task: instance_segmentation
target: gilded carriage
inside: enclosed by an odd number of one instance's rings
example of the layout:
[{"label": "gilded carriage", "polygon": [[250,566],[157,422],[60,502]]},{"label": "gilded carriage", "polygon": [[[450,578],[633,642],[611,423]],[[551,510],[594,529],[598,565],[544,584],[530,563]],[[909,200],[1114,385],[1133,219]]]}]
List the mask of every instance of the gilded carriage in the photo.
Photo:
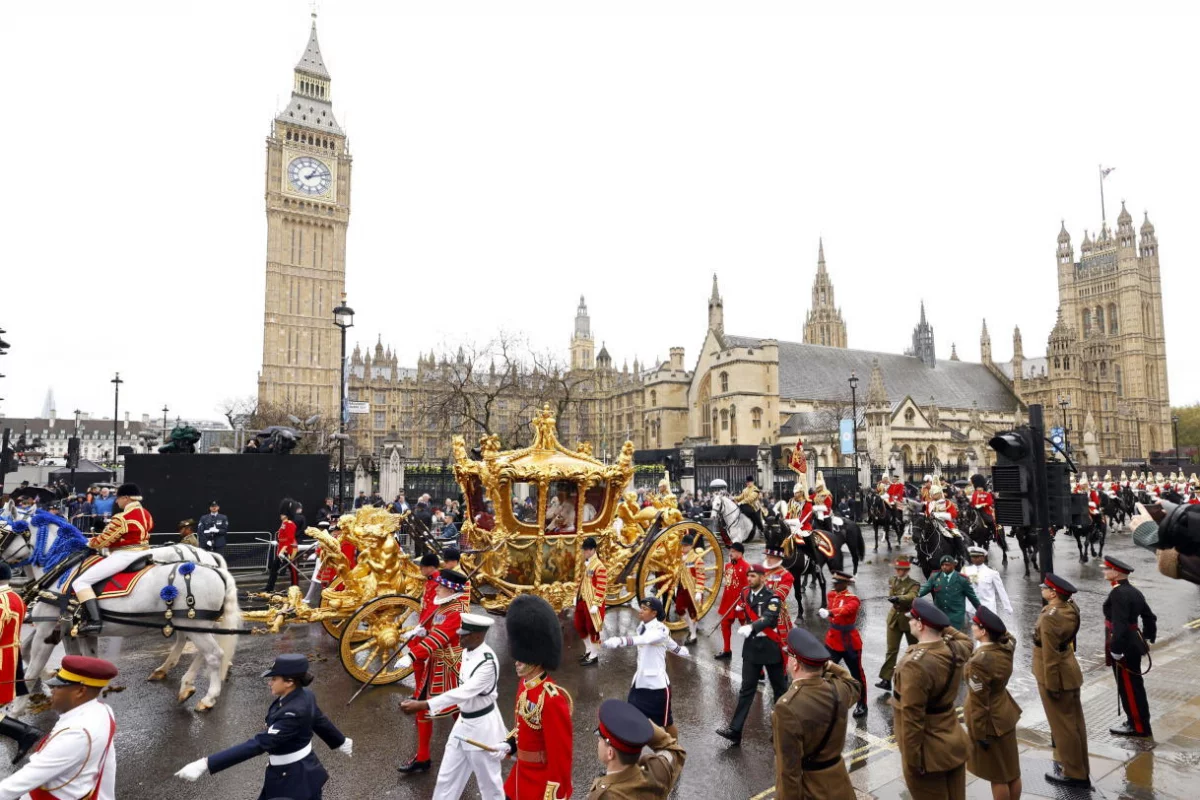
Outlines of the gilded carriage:
[{"label": "gilded carriage", "polygon": [[290,588],[286,594],[260,595],[269,601],[266,609],[244,612],[245,620],[267,625],[255,632],[277,633],[287,624],[318,623],[339,642],[339,654],[343,665],[357,680],[379,684],[397,682],[412,672],[411,668],[377,671],[385,658],[400,648],[400,632],[415,627],[425,580],[420,571],[400,546],[395,534],[406,517],[368,506],[339,517],[336,536],[320,529],[309,528],[306,533],[318,541],[320,566],[328,585],[322,590],[319,606],[308,605],[298,585]]},{"label": "gilded carriage", "polygon": [[[537,594],[559,611],[573,606],[583,567],[580,551],[585,538],[594,538],[609,575],[608,606],[626,603],[636,596],[659,595],[671,609],[681,578],[681,540],[692,533],[706,590],[696,607],[700,617],[713,606],[723,572],[724,556],[717,536],[701,524],[683,520],[667,485],[665,494],[650,495],[651,505],[641,509],[630,487],[634,469],[632,442],[626,442],[613,465],[596,459],[586,442],[570,450],[558,442],[555,417],[547,404],[533,419],[534,441],[529,447],[501,452],[498,437],[484,436],[476,459],[469,457],[463,436],[453,437],[454,470],[468,509],[463,529],[470,546],[463,554],[463,565],[471,572],[477,600],[488,611],[501,613],[518,594]],[[674,629],[685,625],[671,610],[667,622]]]}]

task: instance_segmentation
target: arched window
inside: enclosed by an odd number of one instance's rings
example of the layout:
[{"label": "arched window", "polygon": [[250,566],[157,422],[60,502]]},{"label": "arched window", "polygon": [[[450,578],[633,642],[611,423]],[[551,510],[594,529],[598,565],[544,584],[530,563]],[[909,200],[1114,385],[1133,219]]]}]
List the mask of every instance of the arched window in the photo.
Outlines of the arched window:
[{"label": "arched window", "polygon": [[1116,385],[1116,392],[1118,397],[1123,396],[1123,389],[1122,370],[1119,364],[1114,366],[1114,373]]},{"label": "arched window", "polygon": [[751,410],[752,420],[752,428],[756,429],[761,429],[762,421],[762,408],[754,408]]},{"label": "arched window", "polygon": [[1056,370],[1060,368],[1060,358],[1057,356],[1055,356],[1053,361],[1053,365]]},{"label": "arched window", "polygon": [[1111,303],[1108,306],[1109,331],[1110,335],[1116,335],[1119,331],[1116,305]]},{"label": "arched window", "polygon": [[1104,315],[1104,311],[1102,307],[1098,305],[1095,309],[1095,322],[1098,333],[1102,334],[1105,332]]},{"label": "arched window", "polygon": [[699,400],[702,429],[701,434],[703,438],[710,439],[714,432],[714,427],[711,422],[712,417],[715,412],[712,412],[710,407],[711,387],[711,374],[706,374],[702,380],[699,392]]},{"label": "arched window", "polygon": [[906,411],[904,416],[906,425],[910,426],[914,424],[915,420],[915,410],[909,407]]},{"label": "arched window", "polygon": [[927,450],[925,456],[927,465],[935,465],[938,463],[937,452],[934,447],[930,446]]},{"label": "arched window", "polygon": [[729,413],[727,409],[722,409],[720,412],[720,426],[722,431],[728,430],[729,426]]},{"label": "arched window", "polygon": [[730,429],[731,443],[737,443],[737,436],[736,407],[731,405],[729,410],[730,420]]},{"label": "arched window", "polygon": [[1063,370],[1070,370],[1070,361],[1069,356],[1063,356]]},{"label": "arched window", "polygon": [[721,392],[726,394],[729,390],[729,380],[727,371],[720,374]]},{"label": "arched window", "polygon": [[1107,366],[1106,362],[1102,361],[1099,364],[1099,373],[1102,378],[1107,376]]},{"label": "arched window", "polygon": [[1092,318],[1090,309],[1085,308],[1082,312],[1082,325],[1083,335],[1086,337],[1091,331],[1091,322]]},{"label": "arched window", "polygon": [[650,390],[650,406],[653,407],[657,406],[657,399],[656,390]]}]

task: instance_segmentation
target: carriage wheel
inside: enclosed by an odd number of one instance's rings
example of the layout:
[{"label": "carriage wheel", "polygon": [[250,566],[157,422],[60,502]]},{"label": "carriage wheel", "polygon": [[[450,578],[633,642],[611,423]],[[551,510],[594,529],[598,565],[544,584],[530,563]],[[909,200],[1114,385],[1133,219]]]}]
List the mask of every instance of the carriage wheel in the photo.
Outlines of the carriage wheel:
[{"label": "carriage wheel", "polygon": [[638,568],[637,586],[640,598],[654,595],[662,599],[666,612],[665,624],[672,631],[686,629],[686,621],[675,610],[675,597],[678,580],[676,574],[680,561],[680,541],[685,534],[694,534],[698,545],[703,541],[703,559],[705,574],[705,593],[697,611],[697,618],[701,618],[715,605],[720,588],[725,560],[717,534],[698,523],[686,521],[670,527],[661,534],[644,554]]},{"label": "carriage wheel", "polygon": [[[321,622],[323,629],[332,637],[336,640],[340,640],[342,635],[342,631],[346,621],[345,617],[324,618]],[[328,601],[323,595],[320,603],[322,607],[328,607]]]},{"label": "carriage wheel", "polygon": [[[636,587],[630,589],[630,584],[636,582],[628,580],[624,582],[619,582],[614,580],[609,583],[605,599],[605,603],[606,607],[613,607],[625,605],[631,601],[636,595]],[[633,575],[636,576],[636,570]]]},{"label": "carriage wheel", "polygon": [[[351,676],[363,683],[370,681],[386,659],[397,651],[401,643],[401,633],[415,627],[418,621],[420,605],[418,600],[402,595],[384,595],[364,605],[342,626],[339,651],[342,664]],[[374,686],[397,682],[411,674],[413,668],[400,669],[395,665],[400,659],[394,659],[392,664],[373,681]]]}]

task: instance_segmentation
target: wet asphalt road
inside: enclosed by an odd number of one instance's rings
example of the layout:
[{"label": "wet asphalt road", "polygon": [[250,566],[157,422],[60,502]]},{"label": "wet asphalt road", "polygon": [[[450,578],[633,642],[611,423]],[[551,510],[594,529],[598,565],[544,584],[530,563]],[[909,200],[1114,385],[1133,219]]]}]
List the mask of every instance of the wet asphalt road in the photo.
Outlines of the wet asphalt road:
[{"label": "wet asphalt road", "polygon": [[[403,684],[367,690],[350,708],[345,703],[358,687],[339,665],[334,640],[316,625],[294,628],[276,636],[243,637],[231,674],[216,708],[201,715],[174,701],[182,665],[162,685],[143,682],[165,653],[168,644],[155,633],[127,644],[118,660],[126,690],[107,698],[117,713],[118,793],[119,798],[255,798],[265,762],[257,760],[189,785],[170,775],[189,761],[241,741],[258,731],[270,697],[259,674],[279,652],[302,651],[314,659],[317,680],[313,687],[326,714],[356,743],[350,760],[316,743],[315,749],[332,776],[324,796],[330,800],[369,798],[426,798],[432,795],[439,752],[453,724],[449,720],[435,723],[435,772],[404,779],[394,767],[414,754],[414,722],[399,711],[399,702],[410,694]],[[735,708],[740,660],[736,635],[732,662],[712,659],[721,643],[719,633],[692,647],[692,659],[669,658],[675,716],[689,757],[675,797],[749,798],[773,785],[773,751],[769,738],[769,709],[760,690],[740,747],[731,747],[712,732],[725,724]],[[583,797],[598,770],[592,733],[597,705],[607,697],[624,698],[635,666],[635,649],[604,651],[600,667],[583,668],[575,664],[583,648],[564,617],[565,654],[556,678],[575,697],[575,797]],[[1109,551],[1137,567],[1134,578],[1159,616],[1160,640],[1179,631],[1186,622],[1200,617],[1200,592],[1194,586],[1165,578],[1155,571],[1153,554],[1133,547],[1126,533],[1109,538]],[[1084,614],[1078,653],[1086,674],[1103,668],[1103,627],[1100,606],[1108,589],[1097,563],[1079,564],[1073,540],[1059,536],[1055,570],[1081,588],[1077,600]],[[1004,569],[994,548],[988,563],[1001,570],[1016,613],[1005,618],[1018,638],[1017,663],[1010,689],[1021,705],[1032,708],[1038,703],[1027,642],[1040,606],[1036,576],[1025,580],[1019,555]],[[868,554],[858,573],[857,593],[864,599],[861,622],[867,678],[873,685],[883,659],[886,581],[891,572],[889,554],[872,552],[872,534],[867,530]],[[852,720],[846,746],[852,769],[869,769],[892,733],[892,712],[874,686],[869,689],[870,713],[864,720]],[[510,725],[516,687],[501,623],[488,637],[506,669],[500,688],[500,707]],[[605,634],[630,634],[638,623],[633,609],[610,609]],[[808,591],[802,623],[822,637],[827,624],[816,615],[816,589]],[[33,721],[46,729],[53,726],[54,714],[46,712]],[[752,561],[762,552],[757,542],[747,548]],[[700,627],[706,631],[717,619],[713,611]],[[472,781],[465,797],[478,797]]]}]

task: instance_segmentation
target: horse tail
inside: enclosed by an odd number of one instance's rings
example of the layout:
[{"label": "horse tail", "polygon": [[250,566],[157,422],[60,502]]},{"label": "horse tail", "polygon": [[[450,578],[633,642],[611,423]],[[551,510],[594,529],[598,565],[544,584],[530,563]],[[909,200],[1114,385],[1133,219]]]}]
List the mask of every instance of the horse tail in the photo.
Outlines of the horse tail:
[{"label": "horse tail", "polygon": [[856,564],[866,556],[866,550],[865,539],[860,528],[857,524],[851,524],[849,534],[849,541],[853,554],[856,554],[854,558]]},{"label": "horse tail", "polygon": [[242,615],[237,597],[237,585],[232,575],[225,569],[216,570],[225,584],[225,592],[223,602],[223,612],[217,632],[217,639],[222,649],[222,661],[220,674],[225,677],[232,662],[238,637],[232,634],[221,635],[220,630],[233,630],[240,629],[242,622]]}]

